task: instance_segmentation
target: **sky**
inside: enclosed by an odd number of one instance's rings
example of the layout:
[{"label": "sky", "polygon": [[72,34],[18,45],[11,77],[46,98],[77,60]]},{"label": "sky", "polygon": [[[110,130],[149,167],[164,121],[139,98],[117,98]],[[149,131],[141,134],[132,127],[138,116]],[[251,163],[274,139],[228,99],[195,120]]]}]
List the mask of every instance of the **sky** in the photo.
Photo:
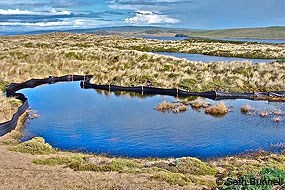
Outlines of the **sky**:
[{"label": "sky", "polygon": [[156,26],[172,28],[211,29],[256,27],[277,26],[285,26],[285,4],[284,0],[0,0],[0,32],[48,30],[80,29],[83,28],[96,28],[112,26]]}]

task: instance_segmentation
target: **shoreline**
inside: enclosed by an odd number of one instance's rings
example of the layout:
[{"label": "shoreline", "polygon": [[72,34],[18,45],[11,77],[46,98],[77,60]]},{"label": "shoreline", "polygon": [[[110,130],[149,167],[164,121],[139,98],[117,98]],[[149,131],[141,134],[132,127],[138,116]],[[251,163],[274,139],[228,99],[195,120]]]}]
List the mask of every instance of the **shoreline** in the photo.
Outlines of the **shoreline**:
[{"label": "shoreline", "polygon": [[22,101],[22,105],[18,109],[13,115],[12,119],[3,123],[0,123],[0,136],[5,134],[15,128],[17,124],[19,118],[29,107],[28,100],[25,95],[21,93],[17,93],[17,91],[27,88],[34,88],[41,85],[46,84],[51,84],[61,82],[80,81],[81,88],[86,89],[90,88],[92,89],[107,90],[111,92],[119,91],[140,93],[147,95],[166,95],[178,97],[198,97],[209,98],[214,100],[237,99],[262,100],[264,101],[285,102],[285,91],[264,92],[242,93],[234,93],[214,91],[202,92],[192,92],[181,90],[177,88],[171,89],[158,88],[145,86],[137,87],[130,87],[111,85],[100,85],[89,83],[93,77],[92,75],[65,75],[60,77],[50,76],[48,78],[40,79],[31,79],[24,82],[18,83],[12,83],[7,86],[6,91],[7,97],[12,97]]},{"label": "shoreline", "polygon": [[[222,157],[206,160],[201,160],[194,157],[168,158],[157,158],[159,157],[147,158],[111,157],[107,155],[80,152],[66,151],[55,149],[43,141],[35,144],[35,139],[40,139],[37,137],[31,140],[21,143],[18,140],[23,129],[23,123],[25,123],[28,116],[27,111],[21,118],[17,128],[3,137],[0,137],[0,152],[5,152],[6,156],[12,155],[17,159],[19,155],[22,161],[30,162],[28,171],[33,173],[44,170],[56,171],[63,170],[70,175],[86,175],[92,173],[95,175],[103,175],[106,181],[110,180],[109,171],[115,175],[126,175],[123,179],[130,175],[143,175],[145,180],[144,184],[152,183],[153,189],[157,189],[157,186],[162,186],[167,189],[210,189],[218,186],[215,182],[217,173],[224,175],[225,179],[228,177],[234,178],[238,175],[244,175],[249,171],[253,172],[257,175],[259,170],[265,167],[280,168],[284,169],[282,164],[285,160],[284,153],[276,154],[263,151],[259,151],[248,154],[237,155]],[[8,159],[2,159],[7,171],[14,168]],[[22,181],[19,185],[23,187],[32,187]],[[46,175],[43,179],[50,181],[51,173]],[[37,187],[40,182],[33,181],[33,187]],[[129,185],[133,184],[133,182],[128,182],[126,189],[130,189]],[[49,152],[41,152],[47,147]],[[26,142],[31,143],[27,146],[23,146]],[[139,189],[141,189],[142,184],[137,184]],[[39,168],[35,170],[29,170],[34,167]],[[183,171],[191,172],[186,175]],[[239,166],[242,163],[248,163],[245,165]],[[181,164],[187,164],[182,167]],[[137,176],[136,179],[142,178]],[[59,181],[65,180],[60,178]],[[81,183],[77,179],[77,183]],[[59,187],[64,188],[60,184]],[[0,177],[2,172],[0,170]],[[112,189],[112,187],[106,189]]]}]

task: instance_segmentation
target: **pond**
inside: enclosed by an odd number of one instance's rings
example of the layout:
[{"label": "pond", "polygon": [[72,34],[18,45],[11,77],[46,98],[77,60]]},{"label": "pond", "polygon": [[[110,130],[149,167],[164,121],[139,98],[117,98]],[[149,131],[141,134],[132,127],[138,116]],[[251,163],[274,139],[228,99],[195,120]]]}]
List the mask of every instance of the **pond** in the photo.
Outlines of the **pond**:
[{"label": "pond", "polygon": [[[81,89],[78,82],[71,82],[40,86],[33,89],[27,89],[21,90],[29,99],[30,108],[37,111],[40,116],[26,123],[21,141],[24,141],[36,136],[44,137],[48,143],[57,148],[64,150],[76,150],[97,153],[104,153],[114,156],[141,157],[173,157],[192,156],[204,159],[241,153],[247,151],[259,149],[272,150],[272,145],[285,142],[285,128],[284,115],[280,123],[273,122],[271,116],[264,118],[257,115],[246,115],[240,113],[240,107],[245,104],[249,104],[257,110],[280,110],[285,111],[285,104],[262,101],[236,100],[223,100],[232,110],[223,117],[214,117],[206,114],[202,111],[197,111],[189,107],[186,112],[176,114],[168,112],[162,113],[153,108],[162,101],[178,101],[175,97],[158,95],[145,97],[133,96],[129,94],[113,93],[91,89]],[[220,102],[204,99],[213,104]]]},{"label": "pond", "polygon": [[[212,38],[214,39],[221,40],[232,41],[249,42],[267,43],[278,44],[283,44],[285,43],[285,39],[263,39],[245,38]],[[187,39],[187,37],[183,37],[165,36],[143,36],[141,37],[146,39],[163,40],[182,40]]]},{"label": "pond", "polygon": [[249,61],[253,63],[269,63],[274,61],[274,59],[254,59],[244,58],[228,57],[212,56],[199,54],[183,53],[179,53],[161,52],[152,52],[154,53],[162,55],[172,56],[180,58],[184,58],[191,61],[211,62],[218,62],[225,61],[223,62],[240,61]]},{"label": "pond", "polygon": [[189,37],[181,37],[167,36],[142,36],[142,38],[154,40],[159,40],[168,41],[173,40],[177,41],[176,40],[180,41],[181,40],[187,39]]},{"label": "pond", "polygon": [[278,44],[283,44],[285,43],[285,39],[262,39],[246,38],[221,38],[220,40],[234,41],[249,42],[267,43]]}]

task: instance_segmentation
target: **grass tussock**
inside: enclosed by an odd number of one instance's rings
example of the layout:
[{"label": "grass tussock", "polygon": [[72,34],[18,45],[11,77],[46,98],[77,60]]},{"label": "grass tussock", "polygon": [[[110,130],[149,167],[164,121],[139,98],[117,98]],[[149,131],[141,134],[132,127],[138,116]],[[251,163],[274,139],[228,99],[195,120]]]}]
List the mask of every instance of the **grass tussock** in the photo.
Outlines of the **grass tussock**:
[{"label": "grass tussock", "polygon": [[268,117],[269,116],[269,112],[267,111],[261,111],[259,114],[260,117]]},{"label": "grass tussock", "polygon": [[210,104],[202,100],[195,100],[193,101],[192,101],[189,103],[193,109],[196,109],[207,108],[211,105]]},{"label": "grass tussock", "polygon": [[241,112],[244,113],[250,113],[248,112],[252,111],[252,107],[249,105],[243,105],[240,109]]},{"label": "grass tussock", "polygon": [[164,112],[166,111],[176,113],[184,112],[188,109],[187,108],[184,104],[180,103],[175,103],[163,101],[164,102],[159,103],[156,107],[155,109],[158,111]]},{"label": "grass tussock", "polygon": [[213,105],[205,109],[205,113],[208,114],[216,116],[221,116],[225,115],[229,111],[227,106],[226,106],[224,102],[222,102],[216,105]]},{"label": "grass tussock", "polygon": [[13,148],[12,150],[23,153],[28,153],[33,155],[37,155],[38,153],[39,155],[50,154],[54,153],[57,151],[49,144],[47,142],[46,144],[44,139],[40,137],[34,137],[34,138],[28,141],[21,143]]},{"label": "grass tussock", "polygon": [[280,116],[277,116],[273,118],[273,121],[277,123],[281,122],[282,120]]}]

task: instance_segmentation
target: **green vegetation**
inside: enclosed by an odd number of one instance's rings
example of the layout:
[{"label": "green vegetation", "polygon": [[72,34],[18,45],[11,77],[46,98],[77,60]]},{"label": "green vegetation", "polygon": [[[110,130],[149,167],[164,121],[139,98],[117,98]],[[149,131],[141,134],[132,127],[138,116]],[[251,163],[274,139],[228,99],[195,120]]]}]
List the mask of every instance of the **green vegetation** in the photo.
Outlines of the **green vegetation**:
[{"label": "green vegetation", "polygon": [[213,166],[203,162],[198,159],[189,157],[185,158],[178,159],[174,161],[166,161],[158,159],[144,160],[143,159],[137,160],[130,159],[124,158],[109,158],[102,156],[94,156],[90,155],[86,156],[82,155],[73,155],[75,156],[63,157],[52,157],[44,159],[37,159],[33,161],[33,163],[43,165],[64,165],[69,167],[75,171],[113,172],[138,173],[144,173],[148,174],[153,178],[161,181],[165,181],[172,185],[177,185],[184,186],[192,183],[200,185],[206,185],[214,188],[214,182],[213,177],[208,178],[204,176],[214,176],[218,170]]},{"label": "green vegetation", "polygon": [[76,156],[68,157],[53,157],[45,159],[37,159],[33,161],[33,163],[41,165],[68,165],[76,163],[82,163],[84,160],[84,156],[80,155],[74,155]]},{"label": "green vegetation", "polygon": [[111,161],[105,162],[96,163],[88,162],[88,160],[84,162],[71,162],[68,166],[76,171],[88,171],[103,172],[114,171],[119,172],[126,171],[130,172],[140,168],[141,166],[137,163],[131,160],[118,158]]},{"label": "green vegetation", "polygon": [[8,86],[8,82],[7,82],[0,80],[0,91],[4,92],[5,91],[7,86]]},{"label": "green vegetation", "polygon": [[[235,189],[254,190],[261,190],[259,189],[266,190],[272,190],[275,185],[275,187],[279,186],[281,189],[281,186],[285,184],[285,171],[279,169],[265,167],[256,175],[252,174],[248,174],[244,176],[240,176],[240,179],[242,179],[245,181],[241,184],[237,185],[232,184],[235,182],[233,180],[229,180],[220,188],[224,190],[231,189]],[[277,183],[281,182],[281,184]]]},{"label": "green vegetation", "polygon": [[[254,177],[257,179],[285,180],[285,155],[270,154],[265,152],[258,152],[238,157],[227,157],[206,161],[202,161],[196,158],[186,157],[171,159],[161,159],[157,158],[139,159],[109,157],[102,155],[98,155],[60,152],[55,150],[44,142],[44,139],[37,137],[29,141],[25,142],[15,146],[15,149],[21,145],[26,148],[22,152],[34,154],[46,154],[55,153],[49,157],[45,155],[41,157],[37,155],[37,159],[33,160],[33,163],[39,165],[47,165],[51,166],[60,165],[64,167],[68,167],[76,171],[111,172],[129,173],[142,175],[155,180],[166,182],[171,185],[177,185],[183,187],[190,185],[193,186],[205,187],[206,189],[218,187],[222,189],[248,189],[252,190],[259,189],[272,189],[272,186],[250,185],[243,187],[242,186],[225,183],[219,186],[216,183],[217,174],[223,178],[223,182],[226,182],[226,178],[238,179],[238,177],[243,176],[246,180],[250,180],[250,177]],[[42,145],[47,145],[49,148],[42,148]]]},{"label": "green vegetation", "polygon": [[56,152],[56,151],[52,146],[47,143],[44,142],[46,141],[42,138],[40,137],[36,137],[28,141],[22,143],[14,147],[12,150],[23,153],[28,153],[33,155],[40,154],[40,155],[47,154],[52,154]]}]

